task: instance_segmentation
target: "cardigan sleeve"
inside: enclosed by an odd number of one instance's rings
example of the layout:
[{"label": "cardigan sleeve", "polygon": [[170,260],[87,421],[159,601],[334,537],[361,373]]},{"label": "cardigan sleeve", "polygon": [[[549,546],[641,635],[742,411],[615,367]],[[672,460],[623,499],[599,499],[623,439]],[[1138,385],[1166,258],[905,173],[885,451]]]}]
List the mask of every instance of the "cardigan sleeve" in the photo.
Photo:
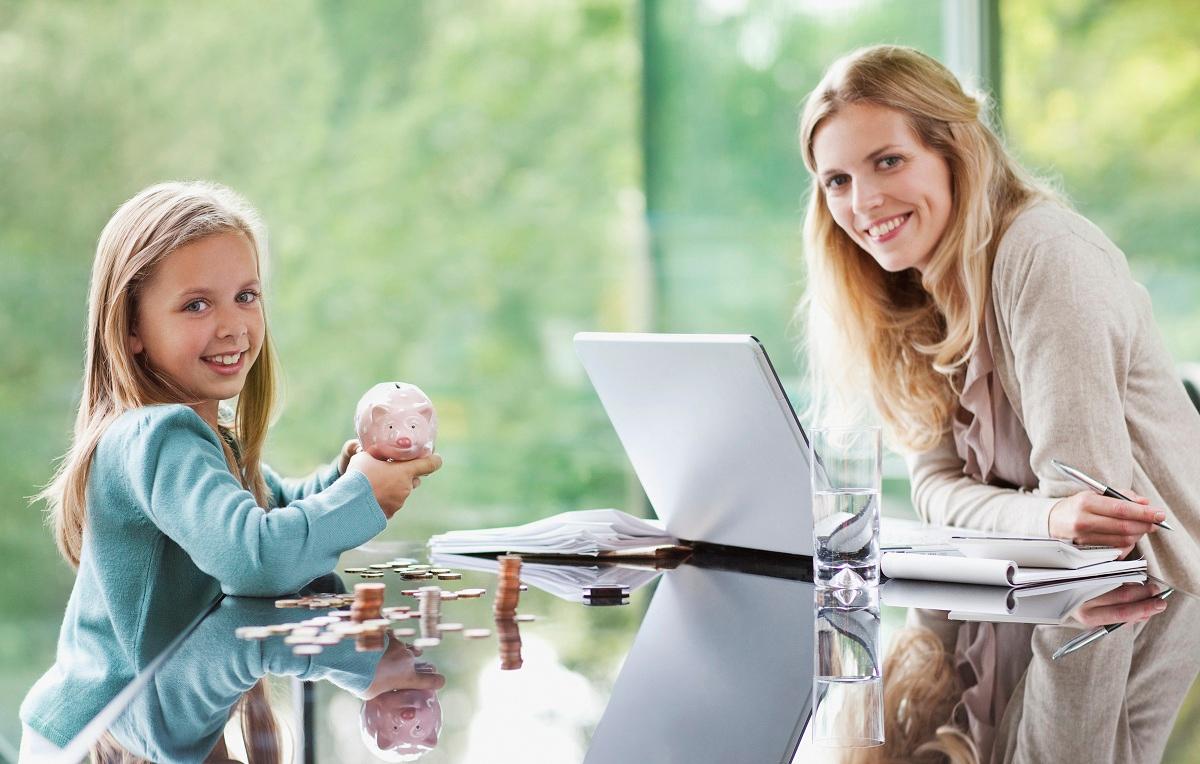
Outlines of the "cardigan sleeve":
[{"label": "cardigan sleeve", "polygon": [[962,461],[955,448],[952,433],[948,432],[936,447],[924,453],[909,456],[907,461],[911,480],[912,502],[922,520],[928,523],[976,529],[992,533],[1047,537],[1049,511],[1057,500],[1035,495],[1031,493],[984,484],[964,474]]},{"label": "cardigan sleeve", "polygon": [[1134,460],[1124,416],[1124,399],[1138,317],[1131,299],[1137,289],[1119,252],[1112,245],[1103,248],[1092,233],[1073,224],[1048,236],[1032,237],[1022,230],[1015,244],[1000,247],[993,272],[994,307],[1001,341],[1012,360],[1018,389],[1009,392],[1032,444],[1031,467],[1039,481],[1032,493],[985,485],[964,475],[950,433],[932,451],[909,457],[914,507],[925,521],[997,532],[1047,536],[1050,510],[1059,499],[1080,489],[1057,473],[1050,460],[1068,462],[1120,489],[1131,485]]},{"label": "cardigan sleeve", "polygon": [[283,478],[266,464],[262,464],[262,474],[265,482],[273,497],[273,506],[278,507],[287,506],[293,502],[323,491],[332,485],[342,475],[338,470],[338,460],[335,460],[325,467],[317,470],[305,478]]},{"label": "cardigan sleeve", "polygon": [[364,543],[386,528],[386,519],[365,476],[354,472],[322,492],[266,512],[229,472],[215,432],[187,406],[160,406],[143,424],[130,446],[130,486],[148,518],[189,555],[199,569],[219,580],[225,593],[253,596],[272,596],[296,591],[308,581],[333,569],[341,552]]}]

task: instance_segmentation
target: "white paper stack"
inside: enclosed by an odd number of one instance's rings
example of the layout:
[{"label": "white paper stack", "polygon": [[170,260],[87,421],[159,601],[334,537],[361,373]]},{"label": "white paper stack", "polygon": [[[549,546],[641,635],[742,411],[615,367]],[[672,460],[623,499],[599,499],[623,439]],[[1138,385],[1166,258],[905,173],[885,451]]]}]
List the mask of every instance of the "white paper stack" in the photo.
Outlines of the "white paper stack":
[{"label": "white paper stack", "polygon": [[[584,602],[584,587],[603,586],[624,586],[633,591],[656,579],[663,571],[644,567],[631,567],[620,563],[599,565],[591,564],[576,565],[560,563],[551,564],[526,561],[522,563],[519,576],[522,582],[569,601]],[[430,556],[430,563],[462,570],[497,572],[500,565],[495,558],[435,553]]]},{"label": "white paper stack", "polygon": [[463,554],[508,552],[533,555],[602,556],[629,554],[653,555],[657,547],[678,545],[678,541],[666,534],[660,521],[643,520],[616,509],[594,509],[567,512],[519,526],[474,530],[452,531],[431,537],[429,541],[431,552],[438,554]]}]

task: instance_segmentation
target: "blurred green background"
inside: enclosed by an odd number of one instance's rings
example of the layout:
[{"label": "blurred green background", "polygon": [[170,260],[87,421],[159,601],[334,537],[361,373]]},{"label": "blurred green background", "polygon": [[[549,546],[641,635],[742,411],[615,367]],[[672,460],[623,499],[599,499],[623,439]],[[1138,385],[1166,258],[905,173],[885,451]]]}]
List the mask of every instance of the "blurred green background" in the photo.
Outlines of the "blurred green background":
[{"label": "blurred green background", "polygon": [[[391,524],[388,537],[420,538],[444,529],[516,523],[568,509],[602,506],[645,512],[641,491],[573,353],[570,338],[578,330],[738,331],[763,338],[794,397],[801,401],[793,308],[802,291],[799,231],[807,181],[794,138],[798,107],[831,59],[861,44],[909,43],[939,57],[954,43],[951,0],[534,0],[160,4],[127,0],[87,3],[0,1],[0,433],[5,447],[0,482],[0,754],[17,739],[16,707],[28,686],[49,664],[72,573],[57,555],[38,508],[26,504],[67,446],[80,386],[87,278],[98,232],[117,205],[150,183],[173,178],[209,178],[233,186],[257,205],[270,229],[269,317],[285,372],[285,403],[267,452],[277,470],[300,475],[332,457],[352,431],[353,404],[369,385],[392,378],[420,384],[438,404],[445,468]],[[1003,0],[998,3],[1001,76],[994,84],[1010,145],[1025,164],[1050,177],[1126,251],[1136,276],[1149,286],[1168,345],[1180,361],[1200,359],[1200,230],[1196,225],[1200,189],[1200,6],[1187,0]],[[909,512],[901,465],[891,460],[888,512]]]}]

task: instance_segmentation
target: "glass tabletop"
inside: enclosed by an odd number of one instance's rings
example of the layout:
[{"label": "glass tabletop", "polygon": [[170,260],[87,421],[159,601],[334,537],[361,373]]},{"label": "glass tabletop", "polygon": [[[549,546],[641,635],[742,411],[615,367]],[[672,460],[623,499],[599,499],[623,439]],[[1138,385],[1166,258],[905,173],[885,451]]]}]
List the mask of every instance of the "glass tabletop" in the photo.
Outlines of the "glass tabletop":
[{"label": "glass tabletop", "polygon": [[[568,565],[523,561],[515,617],[495,617],[496,560],[476,557],[428,558],[420,544],[388,544],[348,552],[324,592],[350,589],[363,582],[386,584],[376,640],[351,620],[351,599],[315,591],[276,600],[225,597],[202,617],[104,725],[104,744],[154,761],[248,761],[611,762],[775,762],[911,760],[921,744],[974,750],[979,761],[1191,761],[1198,738],[1191,720],[1200,655],[1200,604],[1194,596],[1137,576],[1029,591],[891,581],[878,589],[842,594],[814,589],[808,564],[700,551],[688,560],[635,565]],[[884,744],[869,748],[870,734],[878,728]],[[1072,639],[1083,645],[1053,658]],[[421,587],[438,587],[434,604]]]}]

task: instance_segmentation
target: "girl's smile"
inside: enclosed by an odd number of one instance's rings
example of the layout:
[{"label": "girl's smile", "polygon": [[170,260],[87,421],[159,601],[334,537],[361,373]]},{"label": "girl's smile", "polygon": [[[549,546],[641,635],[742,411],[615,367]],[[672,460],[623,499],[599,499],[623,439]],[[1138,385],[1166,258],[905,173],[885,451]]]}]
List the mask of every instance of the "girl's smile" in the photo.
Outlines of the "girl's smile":
[{"label": "girl's smile", "polygon": [[243,367],[243,363],[245,355],[244,350],[230,354],[225,354],[202,358],[201,360],[205,362],[215,373],[223,375],[236,375]]}]

